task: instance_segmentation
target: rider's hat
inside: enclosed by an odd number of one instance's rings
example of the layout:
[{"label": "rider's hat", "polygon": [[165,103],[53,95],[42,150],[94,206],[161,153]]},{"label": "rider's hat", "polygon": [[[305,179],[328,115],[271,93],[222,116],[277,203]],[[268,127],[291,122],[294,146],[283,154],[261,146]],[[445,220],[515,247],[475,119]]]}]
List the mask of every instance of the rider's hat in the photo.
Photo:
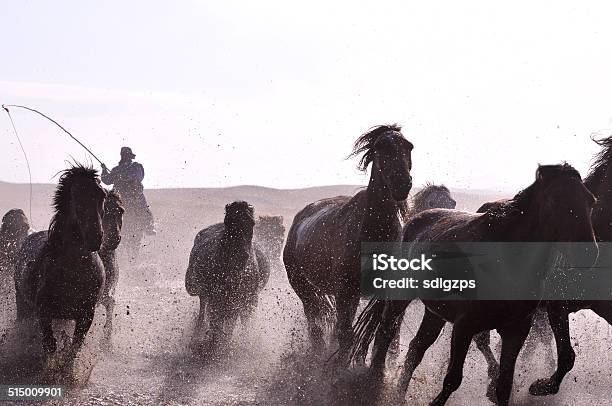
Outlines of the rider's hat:
[{"label": "rider's hat", "polygon": [[129,147],[122,147],[120,153],[121,156],[127,156],[133,159],[137,156],[133,153],[131,148]]}]

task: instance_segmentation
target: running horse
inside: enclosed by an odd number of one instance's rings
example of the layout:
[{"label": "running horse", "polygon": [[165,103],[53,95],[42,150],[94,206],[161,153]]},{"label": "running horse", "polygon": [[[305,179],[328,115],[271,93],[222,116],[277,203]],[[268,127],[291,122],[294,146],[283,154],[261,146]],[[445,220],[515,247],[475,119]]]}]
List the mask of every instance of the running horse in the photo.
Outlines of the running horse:
[{"label": "running horse", "polygon": [[[605,320],[608,324],[612,326],[612,301],[598,300],[576,300],[572,301],[547,301],[545,305],[549,320],[555,339],[557,351],[557,367],[554,373],[548,378],[539,379],[532,384],[529,390],[532,395],[548,395],[557,393],[566,374],[573,369],[576,356],[571,344],[569,326],[569,314],[584,309],[589,309]],[[612,242],[612,136],[594,141],[603,148],[596,156],[594,162],[587,176],[584,180],[585,185],[597,199],[591,218],[597,241],[608,243]],[[611,263],[607,256],[603,263]],[[610,255],[603,249],[601,255]]]},{"label": "running horse", "polygon": [[[243,201],[237,201],[226,205],[224,221],[205,228],[198,233],[194,241],[185,278],[185,285],[187,293],[192,296],[199,296],[200,308],[195,328],[192,344],[196,344],[195,351],[216,356],[219,351],[225,351],[231,339],[238,317],[244,326],[251,318],[258,304],[259,295],[267,283],[270,275],[270,268],[268,259],[261,249],[253,242],[253,230],[255,223],[253,206]],[[209,326],[209,340],[206,348],[197,342],[201,339],[200,334],[207,318]]]},{"label": "running horse", "polygon": [[10,209],[2,218],[2,222],[0,226],[0,319],[4,318],[3,314],[8,314],[8,310],[12,307],[8,305],[13,302],[14,293],[12,286],[16,259],[19,251],[30,231],[30,225],[28,219],[25,214],[21,209]]},{"label": "running horse", "polygon": [[[557,367],[553,374],[548,378],[539,379],[532,384],[529,390],[532,395],[540,396],[556,394],[566,374],[573,369],[576,356],[571,344],[569,326],[569,314],[586,308],[591,310],[612,325],[612,301],[596,300],[574,300],[572,301],[547,301],[541,304],[541,314],[546,315],[554,335],[557,351]],[[612,136],[594,141],[603,148],[596,156],[593,164],[583,183],[597,199],[591,217],[595,234],[598,241],[603,242],[612,242]],[[499,366],[490,348],[490,337],[489,332],[483,332],[474,337],[479,349],[484,355],[488,365],[490,378],[494,379]],[[486,203],[479,210],[485,210],[493,205],[501,205],[503,201]],[[545,326],[541,322],[536,325],[539,330],[543,330]],[[600,255],[606,255],[605,250]]]},{"label": "running horse", "polygon": [[352,197],[340,196],[321,200],[310,204],[296,214],[289,232],[283,254],[283,258],[289,282],[303,304],[313,350],[320,353],[325,347],[323,324],[329,326],[336,313],[335,331],[342,349],[352,342],[352,324],[360,299],[360,258],[361,242],[374,242],[397,241],[401,238],[401,221],[406,209],[406,199],[412,187],[411,169],[412,165],[411,156],[413,145],[402,135],[400,125],[382,125],[373,128],[356,140],[351,156],[361,155],[358,168],[364,172],[371,163],[372,168],[368,187]]},{"label": "running horse", "polygon": [[[98,253],[103,241],[103,226],[104,204],[107,193],[102,187],[96,169],[77,164],[62,172],[53,199],[54,215],[50,223],[48,232],[40,232],[29,236],[21,249],[15,274],[17,313],[18,320],[33,318],[39,322],[42,334],[42,347],[46,356],[56,352],[57,345],[52,328],[52,319],[72,320],[76,321],[72,345],[68,354],[72,361],[80,349],[93,320],[95,308],[103,289],[105,278],[105,271]],[[35,252],[39,246],[41,248],[33,261],[28,253]]]},{"label": "running horse", "polygon": [[12,279],[13,270],[15,261],[20,248],[27,236],[30,230],[30,225],[28,219],[22,209],[11,209],[2,217],[2,221],[0,227],[0,286],[4,285],[6,277]]},{"label": "running horse", "polygon": [[[590,244],[584,255],[592,264],[597,260],[598,251],[591,221],[591,213],[596,199],[582,183],[579,173],[568,164],[540,166],[537,170],[535,182],[503,204],[493,206],[483,214],[440,209],[427,210],[414,217],[404,228],[403,242],[585,242]],[[531,327],[532,315],[538,305],[538,301],[449,301],[422,300],[426,308],[420,327],[410,344],[398,387],[398,394],[403,398],[414,371],[421,361],[426,351],[435,341],[446,321],[453,323],[450,364],[441,391],[431,404],[444,405],[450,396],[460,385],[463,375],[463,367],[472,336],[482,331],[497,329],[502,339],[502,351],[499,375],[495,384],[496,402],[501,405],[507,405],[510,397],[516,360]],[[355,327],[356,333],[351,354],[356,357],[366,352],[371,340],[375,337],[371,366],[371,371],[378,384],[384,375],[386,353],[397,329],[397,318],[402,316],[410,301],[394,301],[372,300],[360,316]],[[549,269],[545,266],[553,252],[543,252],[528,268],[542,285]]]},{"label": "running horse", "polygon": [[103,264],[105,275],[105,283],[100,302],[105,307],[106,319],[104,327],[104,338],[103,342],[108,350],[111,345],[111,341],[115,303],[115,289],[118,282],[119,272],[119,268],[116,256],[116,251],[121,241],[122,237],[121,231],[123,224],[123,218],[125,211],[122,200],[118,192],[114,190],[110,190],[107,195],[104,205],[103,230],[103,239],[102,244],[98,253]]}]

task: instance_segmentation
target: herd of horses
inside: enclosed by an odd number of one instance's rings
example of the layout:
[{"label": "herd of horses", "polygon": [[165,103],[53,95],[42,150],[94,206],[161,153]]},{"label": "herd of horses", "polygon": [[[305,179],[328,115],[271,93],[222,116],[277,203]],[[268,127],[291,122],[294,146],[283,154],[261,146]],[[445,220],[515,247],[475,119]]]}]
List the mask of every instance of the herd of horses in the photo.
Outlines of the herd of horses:
[{"label": "herd of horses", "polygon": [[[350,156],[358,156],[361,171],[371,170],[368,186],[353,196],[340,196],[312,202],[295,215],[283,247],[283,218],[276,216],[255,217],[254,207],[242,200],[226,204],[224,220],[200,231],[195,238],[184,281],[188,295],[199,296],[200,308],[191,348],[198,354],[215,355],[227,348],[238,320],[247,326],[273,270],[279,267],[281,254],[289,283],[302,303],[313,353],[321,356],[335,345],[325,339],[329,332],[338,342],[333,356],[338,366],[366,363],[371,346],[370,367],[372,392],[382,391],[387,357],[398,356],[400,326],[410,301],[372,299],[354,321],[360,302],[361,243],[375,242],[579,242],[588,248],[582,253],[594,265],[600,254],[597,243],[612,240],[612,137],[596,141],[602,148],[585,180],[567,163],[537,166],[533,182],[510,199],[484,203],[476,213],[455,210],[456,203],[447,187],[428,184],[410,199],[413,144],[404,137],[398,125],[380,125],[358,137]],[[41,331],[43,354],[50,355],[58,350],[51,323],[55,318],[77,321],[68,357],[73,360],[83,344],[98,304],[105,306],[107,319],[104,330],[107,343],[111,338],[115,288],[119,272],[115,252],[121,240],[124,209],[119,194],[103,189],[95,169],[76,164],[62,173],[53,200],[54,214],[48,230],[30,234],[26,215],[18,208],[5,214],[0,231],[0,269],[3,282],[13,277],[18,320],[35,319]],[[531,328],[534,313],[547,314],[557,346],[557,368],[551,377],[534,382],[529,391],[534,395],[556,394],[565,375],[572,369],[575,357],[569,334],[569,313],[589,308],[612,325],[612,301],[451,301],[422,299],[426,311],[415,337],[411,340],[397,386],[398,400],[403,398],[416,368],[447,322],[453,324],[449,365],[441,390],[431,405],[443,405],[462,382],[464,362],[472,339],[486,358],[490,382],[486,395],[496,404],[505,405],[509,403],[517,357]],[[549,271],[552,252],[544,251],[528,265],[542,285]],[[489,331],[497,330],[503,342],[498,363],[490,347]]]}]

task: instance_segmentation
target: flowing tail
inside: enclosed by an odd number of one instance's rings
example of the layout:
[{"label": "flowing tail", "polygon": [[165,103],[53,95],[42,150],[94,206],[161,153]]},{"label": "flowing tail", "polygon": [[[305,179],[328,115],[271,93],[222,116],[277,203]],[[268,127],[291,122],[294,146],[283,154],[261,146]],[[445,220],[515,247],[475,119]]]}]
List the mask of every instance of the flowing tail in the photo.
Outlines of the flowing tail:
[{"label": "flowing tail", "polygon": [[372,299],[360,314],[353,328],[354,332],[354,338],[349,353],[349,362],[362,362],[366,358],[370,344],[374,338],[381,323],[387,307],[387,302],[383,300]]}]

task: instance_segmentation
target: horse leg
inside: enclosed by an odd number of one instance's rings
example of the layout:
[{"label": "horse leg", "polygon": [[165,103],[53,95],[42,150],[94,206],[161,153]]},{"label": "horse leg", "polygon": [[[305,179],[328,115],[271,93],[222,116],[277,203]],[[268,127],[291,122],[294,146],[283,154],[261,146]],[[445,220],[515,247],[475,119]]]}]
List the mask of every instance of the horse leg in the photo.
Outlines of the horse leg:
[{"label": "horse leg", "polygon": [[203,325],[205,324],[206,318],[207,302],[205,297],[201,296],[199,296],[199,311],[196,323],[196,333],[200,335]]},{"label": "horse leg", "polygon": [[55,338],[53,334],[52,323],[52,318],[44,316],[46,317],[40,317],[39,322],[42,334],[42,344],[44,353],[48,355],[56,352],[57,348],[57,343]]},{"label": "horse leg", "polygon": [[569,320],[569,312],[562,303],[550,302],[547,307],[549,321],[554,335],[557,348],[557,366],[556,370],[551,377],[537,380],[530,386],[529,391],[531,395],[540,396],[555,394],[559,391],[560,385],[567,373],[573,368],[575,360],[575,353],[572,347],[570,339]]},{"label": "horse leg", "polygon": [[409,300],[406,301],[388,301],[382,315],[382,319],[377,330],[372,351],[371,369],[374,375],[382,378],[384,374],[387,353],[390,345],[397,333],[399,323],[396,320],[403,318],[404,313],[410,302]]},{"label": "horse leg", "polygon": [[103,329],[103,346],[105,351],[109,351],[112,347],[112,340],[113,322],[115,303],[114,297],[108,296],[103,300],[104,308],[105,306],[106,318],[105,323]]},{"label": "horse leg", "polygon": [[31,312],[28,305],[25,300],[22,294],[20,294],[19,290],[16,290],[16,304],[17,320],[20,321],[26,319],[31,316]]},{"label": "horse leg", "polygon": [[241,324],[243,329],[248,329],[250,326],[250,322],[254,314],[258,304],[258,296],[254,295],[253,297],[248,298],[245,302],[243,306],[240,310],[240,314],[239,315]]},{"label": "horse leg", "polygon": [[203,331],[206,319],[207,302],[205,296],[199,296],[199,310],[189,347],[192,352],[196,354],[201,353],[203,349],[204,339],[202,331]]},{"label": "horse leg", "polygon": [[210,351],[213,355],[223,349],[228,341],[228,330],[231,334],[233,330],[233,323],[235,323],[235,317],[234,312],[230,309],[228,305],[216,303],[213,306],[211,302],[209,318],[210,334]]},{"label": "horse leg", "polygon": [[546,312],[539,309],[536,309],[535,313],[533,314],[533,318],[531,330],[529,335],[525,342],[522,354],[521,356],[529,361],[533,356],[539,343],[545,344],[547,317]]},{"label": "horse leg", "polygon": [[211,306],[210,310],[209,319],[209,336],[210,340],[209,351],[213,354],[219,346],[222,339],[223,331],[223,327],[224,317],[217,305]]},{"label": "horse leg", "polygon": [[425,312],[421,323],[415,337],[411,340],[405,360],[403,369],[397,387],[399,398],[403,399],[410,383],[410,381],[415,370],[421,362],[426,352],[437,339],[445,324],[445,321],[425,308]]},{"label": "horse leg", "polygon": [[301,268],[296,265],[292,256],[284,257],[284,261],[287,277],[290,285],[298,296],[302,303],[307,323],[310,340],[312,349],[317,355],[321,354],[325,347],[324,334],[322,327],[317,322],[320,318],[323,305],[320,300],[309,285],[309,283],[301,273]]},{"label": "horse leg", "polygon": [[235,309],[231,309],[226,313],[222,326],[222,331],[219,342],[217,355],[221,357],[225,355],[230,349],[230,345],[232,341],[233,333],[239,316],[239,312]]},{"label": "horse leg", "polygon": [[540,342],[544,348],[544,351],[547,356],[547,363],[551,369],[555,367],[555,363],[556,361],[553,354],[554,354],[555,350],[553,345],[554,339],[553,333],[548,320],[547,310],[544,308],[540,310],[540,323],[541,335]]},{"label": "horse leg", "polygon": [[527,317],[526,319],[498,330],[502,338],[502,351],[500,359],[500,369],[499,376],[496,383],[496,404],[503,406],[508,405],[509,399],[511,394],[516,361],[519,353],[529,333],[532,321],[532,317]]},{"label": "horse leg", "polygon": [[83,315],[83,317],[76,319],[76,325],[75,325],[73,342],[71,352],[72,357],[76,356],[78,352],[84,344],[85,337],[90,328],[93,321],[94,315],[94,311],[90,311]]},{"label": "horse leg", "polygon": [[239,317],[239,313],[237,311],[233,311],[228,318],[226,325],[225,344],[228,345],[231,343],[233,336],[234,331]]},{"label": "horse leg", "polygon": [[451,353],[449,367],[443,383],[443,387],[441,391],[430,405],[435,406],[440,406],[445,404],[452,393],[458,389],[461,383],[463,376],[463,369],[466,356],[472,339],[475,332],[474,328],[459,320],[454,325],[452,334],[451,345]]},{"label": "horse leg", "polygon": [[352,324],[359,302],[359,292],[350,291],[346,291],[338,295],[336,303],[337,313],[337,319],[336,330],[339,347],[338,359],[341,363],[345,363],[347,361],[349,352],[353,341],[353,333]]},{"label": "horse leg", "polygon": [[303,298],[303,306],[307,322],[308,328],[312,349],[318,354],[322,353],[325,347],[324,334],[323,330],[318,323],[319,310],[317,306],[317,300],[309,298]]},{"label": "horse leg", "polygon": [[[69,373],[73,370],[76,357],[83,345],[85,340],[85,337],[92,323],[94,316],[94,312],[93,310],[82,315],[82,317],[75,319],[75,326],[72,344],[67,355],[67,360],[65,366],[65,371]],[[73,375],[68,379],[73,380]]]},{"label": "horse leg", "polygon": [[396,333],[391,342],[389,347],[388,354],[389,361],[394,364],[400,352],[401,326],[404,318],[405,312],[404,310],[403,314],[396,319],[396,326],[394,326]]},{"label": "horse leg", "polygon": [[499,365],[491,349],[490,344],[490,331],[482,331],[474,336],[473,340],[476,344],[478,349],[484,357],[487,363],[488,368],[487,370],[490,381],[494,381],[497,380],[499,372]]}]

